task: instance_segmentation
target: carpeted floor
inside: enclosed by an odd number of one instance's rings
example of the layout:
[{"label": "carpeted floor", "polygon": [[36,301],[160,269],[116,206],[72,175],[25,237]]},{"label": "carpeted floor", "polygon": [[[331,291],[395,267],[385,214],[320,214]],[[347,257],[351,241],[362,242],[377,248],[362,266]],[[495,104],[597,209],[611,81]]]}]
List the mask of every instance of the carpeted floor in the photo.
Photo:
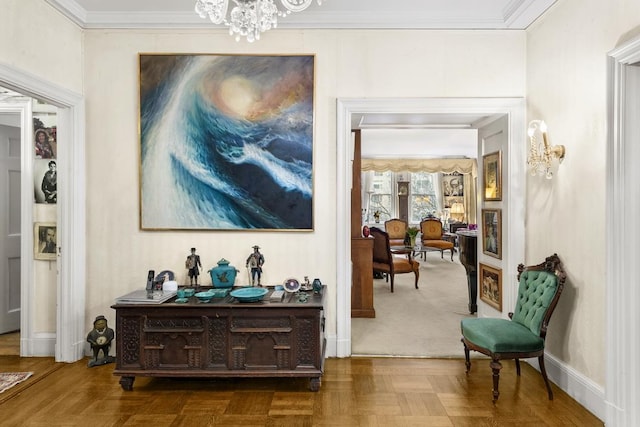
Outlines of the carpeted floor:
[{"label": "carpeted floor", "polygon": [[0,393],[1,393],[9,389],[23,381],[29,378],[34,372],[9,372],[7,373],[0,373]]},{"label": "carpeted floor", "polygon": [[468,313],[468,296],[466,272],[455,254],[453,263],[446,255],[442,260],[439,252],[428,252],[425,260],[418,258],[421,264],[418,290],[414,288],[414,274],[401,274],[395,276],[394,293],[390,293],[389,284],[383,279],[374,279],[374,307],[376,311],[376,319],[352,318],[352,355],[364,355],[460,358],[464,357],[463,346],[460,340],[460,320],[466,317],[476,317]]}]

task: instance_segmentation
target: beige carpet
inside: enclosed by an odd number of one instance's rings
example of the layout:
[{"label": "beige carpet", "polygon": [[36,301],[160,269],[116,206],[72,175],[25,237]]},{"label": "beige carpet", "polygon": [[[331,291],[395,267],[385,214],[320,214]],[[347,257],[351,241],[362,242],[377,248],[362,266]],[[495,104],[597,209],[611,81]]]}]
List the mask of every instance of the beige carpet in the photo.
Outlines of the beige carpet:
[{"label": "beige carpet", "polygon": [[414,288],[414,274],[397,274],[394,285],[394,293],[390,293],[390,285],[383,279],[374,279],[374,306],[377,317],[372,319],[352,318],[352,355],[364,355],[461,358],[464,354],[460,331],[460,320],[466,317],[476,317],[468,313],[468,296],[466,272],[455,254],[453,263],[447,255],[441,260],[439,252],[428,252],[425,260],[418,258],[421,264],[418,290]]}]

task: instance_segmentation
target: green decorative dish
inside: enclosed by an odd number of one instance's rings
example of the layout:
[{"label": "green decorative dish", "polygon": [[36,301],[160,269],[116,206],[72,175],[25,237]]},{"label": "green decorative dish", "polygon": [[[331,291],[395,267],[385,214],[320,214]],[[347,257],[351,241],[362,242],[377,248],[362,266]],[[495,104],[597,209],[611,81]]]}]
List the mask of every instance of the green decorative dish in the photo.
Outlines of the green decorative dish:
[{"label": "green decorative dish", "polygon": [[265,288],[253,287],[249,287],[247,288],[243,288],[231,291],[230,295],[240,302],[256,302],[262,300],[269,291]]}]

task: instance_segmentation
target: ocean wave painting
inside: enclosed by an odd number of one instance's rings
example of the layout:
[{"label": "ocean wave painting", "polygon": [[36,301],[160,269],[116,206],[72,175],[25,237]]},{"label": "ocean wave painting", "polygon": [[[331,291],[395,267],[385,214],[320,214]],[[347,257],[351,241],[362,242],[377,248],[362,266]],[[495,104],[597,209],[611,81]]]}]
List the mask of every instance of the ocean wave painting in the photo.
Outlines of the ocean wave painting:
[{"label": "ocean wave painting", "polygon": [[141,225],[142,229],[287,230],[312,230],[313,162],[313,130],[314,56],[180,55],[139,54],[140,61]]}]

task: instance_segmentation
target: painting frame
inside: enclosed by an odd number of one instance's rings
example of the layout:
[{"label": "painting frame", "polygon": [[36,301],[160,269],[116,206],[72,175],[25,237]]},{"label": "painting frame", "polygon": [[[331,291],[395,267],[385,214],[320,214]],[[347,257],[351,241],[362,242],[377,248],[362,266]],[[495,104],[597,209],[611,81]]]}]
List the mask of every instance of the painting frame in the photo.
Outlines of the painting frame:
[{"label": "painting frame", "polygon": [[140,145],[139,222],[141,230],[272,231],[314,231],[315,77],[315,54],[139,53],[139,137]]},{"label": "painting frame", "polygon": [[443,173],[441,179],[442,177],[442,193],[444,198],[451,197],[456,197],[460,198],[464,197],[464,175],[458,172],[454,172],[450,173]]},{"label": "painting frame", "polygon": [[[53,222],[34,222],[34,259],[39,260],[56,260],[57,254],[57,224]],[[48,233],[52,230],[52,234]]]},{"label": "painting frame", "polygon": [[482,241],[483,253],[487,255],[498,259],[502,259],[502,209],[482,209]]},{"label": "painting frame", "polygon": [[493,308],[502,313],[502,270],[499,268],[493,267],[487,264],[479,263],[479,271],[480,299]]},{"label": "painting frame", "polygon": [[483,196],[485,201],[502,201],[502,173],[501,150],[483,155]]}]

